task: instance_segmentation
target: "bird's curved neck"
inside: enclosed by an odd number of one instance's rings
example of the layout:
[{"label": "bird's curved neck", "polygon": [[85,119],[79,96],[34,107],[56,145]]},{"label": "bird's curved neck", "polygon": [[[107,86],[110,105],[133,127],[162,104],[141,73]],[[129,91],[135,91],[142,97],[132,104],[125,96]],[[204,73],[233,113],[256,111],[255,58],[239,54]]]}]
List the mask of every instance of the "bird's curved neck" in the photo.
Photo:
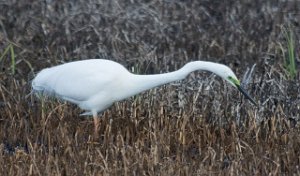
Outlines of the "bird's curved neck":
[{"label": "bird's curved neck", "polygon": [[188,74],[194,71],[199,70],[204,70],[213,72],[212,68],[218,64],[210,62],[200,61],[195,61],[193,62],[187,63],[185,66],[180,69],[176,71],[171,72],[162,74],[146,75],[137,75],[133,74],[131,80],[126,84],[129,84],[129,89],[127,90],[131,90],[131,94],[133,95],[140,92],[165,84],[175,81],[184,79]]}]

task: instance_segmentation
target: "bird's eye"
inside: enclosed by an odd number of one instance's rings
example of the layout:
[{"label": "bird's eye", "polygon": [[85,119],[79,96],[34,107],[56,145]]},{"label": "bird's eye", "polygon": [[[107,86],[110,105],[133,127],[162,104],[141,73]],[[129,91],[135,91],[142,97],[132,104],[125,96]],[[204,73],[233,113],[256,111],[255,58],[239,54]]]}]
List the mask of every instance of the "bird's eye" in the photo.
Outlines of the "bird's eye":
[{"label": "bird's eye", "polygon": [[228,76],[229,81],[230,80],[233,80],[232,76]]}]

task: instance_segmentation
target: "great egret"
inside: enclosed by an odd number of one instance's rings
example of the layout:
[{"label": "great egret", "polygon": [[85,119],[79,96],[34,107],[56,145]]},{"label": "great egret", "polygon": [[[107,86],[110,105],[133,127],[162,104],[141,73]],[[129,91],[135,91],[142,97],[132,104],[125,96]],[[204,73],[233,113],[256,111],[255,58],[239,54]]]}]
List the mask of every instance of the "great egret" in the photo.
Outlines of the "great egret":
[{"label": "great egret", "polygon": [[101,59],[91,59],[89,60],[76,61],[44,69],[36,75],[32,82],[32,87],[35,92],[39,92],[48,95],[54,96],[78,105],[82,109],[88,111],[82,114],[85,115],[93,115],[95,128],[95,132],[97,135],[100,122],[100,120],[97,116],[98,113],[110,107],[113,103],[127,98],[149,89],[174,81],[183,79],[190,73],[197,70],[204,70],[212,72],[226,80],[233,86],[235,87],[255,105],[255,102],[240,85],[240,82],[230,68],[224,65],[216,63],[203,61],[197,61],[189,62],[179,70],[163,74],[145,75],[138,75],[130,73],[127,69],[120,64],[113,61]]}]

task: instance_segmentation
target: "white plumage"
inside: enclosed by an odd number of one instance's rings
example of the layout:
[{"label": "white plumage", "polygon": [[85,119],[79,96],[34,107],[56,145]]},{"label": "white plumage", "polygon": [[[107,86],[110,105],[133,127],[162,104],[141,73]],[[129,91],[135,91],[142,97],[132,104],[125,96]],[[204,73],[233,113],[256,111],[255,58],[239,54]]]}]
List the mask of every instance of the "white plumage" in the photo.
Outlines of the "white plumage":
[{"label": "white plumage", "polygon": [[122,100],[146,90],[174,81],[183,79],[191,72],[198,70],[206,70],[214,73],[226,80],[232,85],[240,90],[248,99],[255,104],[254,100],[250,98],[246,92],[240,87],[240,83],[235,75],[230,68],[224,65],[210,62],[198,61],[190,62],[180,69],[176,71],[164,74],[148,75],[138,75],[130,73],[125,67],[113,61],[101,59],[92,59],[86,60],[72,62],[44,69],[36,75],[32,82],[32,87],[35,92],[39,92],[51,96],[55,96],[62,99],[76,104],[81,108],[87,111],[85,114],[91,114],[94,116],[94,120],[96,132],[99,125],[99,120],[97,117],[97,113],[106,109],[114,103],[114,102]]}]

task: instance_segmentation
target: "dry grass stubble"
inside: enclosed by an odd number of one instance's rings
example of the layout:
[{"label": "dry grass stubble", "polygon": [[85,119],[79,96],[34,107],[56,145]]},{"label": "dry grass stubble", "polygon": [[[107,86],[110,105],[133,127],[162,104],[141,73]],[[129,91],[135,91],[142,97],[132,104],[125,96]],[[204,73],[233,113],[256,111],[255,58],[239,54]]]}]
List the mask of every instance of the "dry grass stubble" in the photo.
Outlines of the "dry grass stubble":
[{"label": "dry grass stubble", "polygon": [[[146,2],[132,1],[127,3],[119,1],[65,1],[21,2],[14,0],[1,3],[0,22],[0,44],[1,52],[8,44],[13,43],[16,56],[16,73],[12,75],[9,55],[1,60],[0,85],[0,175],[184,175],[255,175],[289,175],[294,174],[299,175],[300,152],[299,125],[299,106],[300,102],[299,75],[296,80],[287,80],[281,64],[282,54],[277,42],[283,42],[283,38],[280,34],[280,26],[290,23],[296,25],[299,18],[297,7],[292,1],[262,2],[244,2],[228,1],[224,2],[196,1],[183,2],[179,1],[150,1]],[[240,96],[238,92],[218,78],[207,73],[194,73],[183,81],[156,88],[114,105],[102,114],[99,143],[88,143],[93,128],[91,119],[79,116],[80,111],[76,106],[50,99],[40,100],[29,94],[31,74],[43,68],[76,59],[77,58],[112,58],[139,74],[151,74],[176,70],[189,61],[199,58],[224,63],[232,67],[240,78],[254,63],[258,64],[247,86],[251,95],[255,96],[260,105],[258,110]]]}]

